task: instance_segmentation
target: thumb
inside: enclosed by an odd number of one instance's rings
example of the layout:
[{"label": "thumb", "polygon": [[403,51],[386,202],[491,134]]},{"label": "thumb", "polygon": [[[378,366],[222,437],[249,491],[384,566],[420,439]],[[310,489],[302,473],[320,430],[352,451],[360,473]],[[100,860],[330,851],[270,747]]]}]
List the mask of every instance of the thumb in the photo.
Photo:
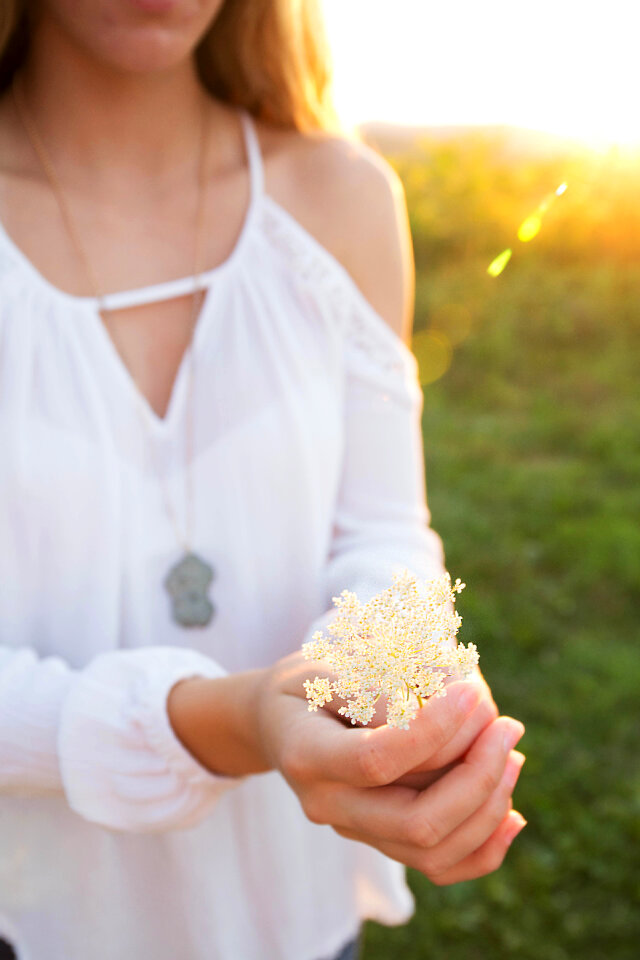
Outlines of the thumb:
[{"label": "thumb", "polygon": [[346,727],[321,712],[315,715],[316,722],[306,724],[306,737],[314,741],[306,745],[317,775],[324,778],[357,786],[378,786],[391,783],[441,750],[456,733],[467,717],[476,707],[482,695],[482,685],[475,681],[456,681],[447,688],[446,696],[428,700],[411,723],[408,730],[383,725],[373,729]]}]

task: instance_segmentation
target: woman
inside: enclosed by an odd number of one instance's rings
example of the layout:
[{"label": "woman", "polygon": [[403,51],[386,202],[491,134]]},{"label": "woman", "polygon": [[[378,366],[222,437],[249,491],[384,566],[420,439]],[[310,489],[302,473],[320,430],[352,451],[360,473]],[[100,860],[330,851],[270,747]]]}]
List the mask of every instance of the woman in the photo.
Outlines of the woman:
[{"label": "woman", "polygon": [[451,883],[495,870],[523,822],[509,800],[523,759],[513,748],[524,728],[497,712],[484,681],[461,683],[421,712],[411,731],[348,729],[330,712],[308,713],[301,682],[312,669],[296,650],[331,616],[331,596],[348,587],[364,598],[388,584],[397,564],[428,577],[444,570],[440,539],[428,526],[419,424],[421,397],[407,340],[413,300],[411,251],[402,191],[392,170],[372,151],[332,131],[325,58],[313,4],[272,0],[16,0],[3,4],[0,123],[0,644],[0,937],[28,960],[219,958],[223,960],[311,960],[353,955],[362,920],[401,923],[412,913],[403,864],[419,868],[438,883]]}]

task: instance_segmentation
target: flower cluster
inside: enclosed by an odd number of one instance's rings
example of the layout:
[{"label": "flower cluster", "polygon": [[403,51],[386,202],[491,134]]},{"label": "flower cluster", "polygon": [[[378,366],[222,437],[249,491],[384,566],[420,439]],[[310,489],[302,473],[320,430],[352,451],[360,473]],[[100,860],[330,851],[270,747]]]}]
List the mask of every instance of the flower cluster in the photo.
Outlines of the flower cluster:
[{"label": "flower cluster", "polygon": [[360,603],[356,594],[347,590],[333,600],[338,613],[327,629],[331,637],[325,637],[319,630],[302,648],[306,660],[324,660],[337,679],[317,678],[304,682],[310,712],[338,697],[348,702],[337,711],[354,723],[367,724],[373,717],[377,700],[383,695],[387,703],[386,723],[390,726],[407,729],[426,699],[446,695],[445,683],[448,678],[462,679],[472,673],[478,662],[477,647],[473,644],[456,643],[456,636],[462,619],[455,610],[455,597],[465,586],[458,578],[452,586],[449,573],[430,581],[418,581],[407,569],[394,573],[392,585],[364,604]]}]

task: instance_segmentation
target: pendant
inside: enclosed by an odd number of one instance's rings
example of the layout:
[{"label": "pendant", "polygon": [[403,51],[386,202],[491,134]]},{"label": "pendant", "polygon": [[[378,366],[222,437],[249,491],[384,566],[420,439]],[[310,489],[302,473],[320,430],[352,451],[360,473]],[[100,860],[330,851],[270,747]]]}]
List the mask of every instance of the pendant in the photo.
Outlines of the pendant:
[{"label": "pendant", "polygon": [[206,626],[212,619],[214,608],[206,593],[214,575],[212,567],[193,552],[184,555],[182,559],[171,568],[164,582],[166,588],[172,599],[172,613],[174,621],[184,627]]}]

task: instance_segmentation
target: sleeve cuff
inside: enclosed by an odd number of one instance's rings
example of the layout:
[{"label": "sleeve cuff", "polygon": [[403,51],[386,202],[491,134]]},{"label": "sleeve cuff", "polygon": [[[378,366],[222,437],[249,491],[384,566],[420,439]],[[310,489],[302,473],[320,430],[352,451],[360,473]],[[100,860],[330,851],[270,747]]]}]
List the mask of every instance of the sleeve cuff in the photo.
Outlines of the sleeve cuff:
[{"label": "sleeve cuff", "polygon": [[221,781],[228,781],[229,787],[239,779],[212,773],[200,764],[176,736],[169,718],[167,704],[169,694],[173,686],[182,680],[194,677],[216,678],[226,676],[227,672],[214,661],[193,651],[183,651],[189,656],[183,661],[167,661],[161,669],[149,674],[142,680],[138,694],[137,718],[144,732],[146,740],[157,755],[163,758],[170,770],[182,781],[195,787],[219,786]]},{"label": "sleeve cuff", "polygon": [[152,647],[101,654],[78,675],[63,705],[58,741],[61,775],[70,807],[86,819],[114,829],[135,832],[158,832],[192,826],[201,821],[212,809],[221,793],[238,783],[243,779],[211,773],[200,764],[181,743],[172,729],[167,712],[167,699],[170,689],[181,679],[198,676],[212,678],[226,675],[226,671],[214,661],[195,651],[172,647]]}]

